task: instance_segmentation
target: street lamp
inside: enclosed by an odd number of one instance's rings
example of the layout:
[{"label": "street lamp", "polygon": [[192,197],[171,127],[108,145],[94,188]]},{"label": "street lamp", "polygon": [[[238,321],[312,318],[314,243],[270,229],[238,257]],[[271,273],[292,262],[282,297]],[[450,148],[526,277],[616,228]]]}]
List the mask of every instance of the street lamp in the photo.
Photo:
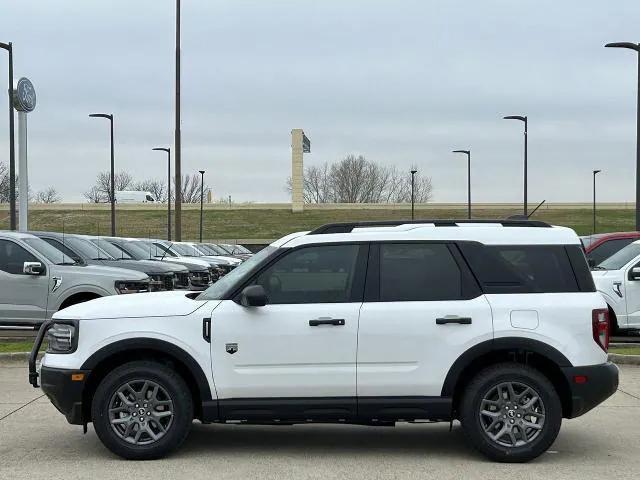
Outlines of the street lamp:
[{"label": "street lamp", "polygon": [[597,233],[596,232],[596,175],[602,171],[600,170],[593,170],[593,234]]},{"label": "street lamp", "polygon": [[640,230],[640,180],[639,176],[640,168],[640,44],[636,44],[628,42],[616,42],[606,44],[605,47],[614,48],[624,48],[633,50],[638,53],[638,75],[637,102],[636,137],[636,200],[635,227],[636,231]]},{"label": "street lamp", "polygon": [[415,168],[410,171],[411,175],[411,219],[414,220],[414,175],[418,172]]},{"label": "street lamp", "polygon": [[526,218],[528,215],[527,189],[528,187],[528,168],[527,164],[528,150],[527,134],[528,120],[527,116],[513,115],[502,117],[505,119],[518,120],[524,122],[524,182],[523,180],[524,187],[523,210],[523,214]]},{"label": "street lamp", "polygon": [[168,182],[167,187],[168,193],[167,204],[167,240],[170,241],[171,239],[171,185],[171,152],[170,147],[165,148],[163,147],[156,147],[151,150],[158,151],[163,151],[167,153],[168,157]]},{"label": "street lamp", "polygon": [[468,163],[468,219],[471,219],[471,182],[470,167],[471,169],[470,160],[470,150],[455,150],[451,152],[454,153],[462,153],[467,155]]},{"label": "street lamp", "polygon": [[201,175],[201,199],[200,204],[201,202],[200,209],[200,243],[202,243],[203,237],[203,207],[204,185],[204,175],[205,171],[203,170],[198,171]]},{"label": "street lamp", "polygon": [[13,88],[14,88],[13,73],[13,55],[12,42],[4,43],[0,42],[0,48],[7,50],[8,54],[8,73],[9,83],[8,90],[9,100],[8,104],[9,110],[9,182],[10,226],[10,230],[16,230],[16,196],[15,173],[15,146],[14,123]]},{"label": "street lamp", "polygon": [[116,236],[115,215],[115,184],[114,161],[114,137],[113,118],[113,114],[95,113],[89,115],[90,118],[107,118],[110,122],[110,189],[111,211],[111,236]]}]

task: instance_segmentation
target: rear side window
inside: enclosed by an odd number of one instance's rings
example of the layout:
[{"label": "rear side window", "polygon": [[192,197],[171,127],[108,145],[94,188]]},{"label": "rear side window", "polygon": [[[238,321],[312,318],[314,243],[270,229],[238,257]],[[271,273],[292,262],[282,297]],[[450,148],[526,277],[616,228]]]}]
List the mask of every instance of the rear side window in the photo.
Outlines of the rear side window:
[{"label": "rear side window", "polygon": [[403,301],[422,301],[457,300],[462,298],[462,273],[446,244],[411,243],[403,244],[380,244],[380,301],[384,302]]},{"label": "rear side window", "polygon": [[575,292],[580,291],[574,271],[564,246],[558,245],[486,245],[471,243],[461,244],[460,248],[481,285],[484,293],[542,293]]}]

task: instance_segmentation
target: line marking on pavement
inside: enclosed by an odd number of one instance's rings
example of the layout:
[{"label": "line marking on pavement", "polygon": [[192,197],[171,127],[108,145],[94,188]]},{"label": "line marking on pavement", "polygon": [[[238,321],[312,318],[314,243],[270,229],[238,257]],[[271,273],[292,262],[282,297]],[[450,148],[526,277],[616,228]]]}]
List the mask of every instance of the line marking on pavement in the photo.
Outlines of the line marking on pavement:
[{"label": "line marking on pavement", "polygon": [[13,414],[24,408],[38,400],[45,396],[44,394],[33,399],[25,404],[10,412],[2,417],[0,417],[0,422],[7,418]]},{"label": "line marking on pavement", "polygon": [[640,397],[625,391],[619,388],[618,387],[618,391],[619,391],[623,393],[632,397],[633,398],[640,400]]}]

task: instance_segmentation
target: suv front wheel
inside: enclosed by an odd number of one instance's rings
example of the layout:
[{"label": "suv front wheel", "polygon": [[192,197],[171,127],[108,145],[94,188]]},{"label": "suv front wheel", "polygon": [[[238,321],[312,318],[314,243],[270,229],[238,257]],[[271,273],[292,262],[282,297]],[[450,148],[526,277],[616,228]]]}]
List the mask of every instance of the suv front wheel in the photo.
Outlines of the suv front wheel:
[{"label": "suv front wheel", "polygon": [[558,395],[550,381],[539,371],[525,365],[506,363],[488,367],[476,375],[466,388],[460,407],[460,419],[466,434],[475,448],[493,460],[505,462],[525,462],[535,458],[546,451],[556,439],[562,420],[562,407]]},{"label": "suv front wheel", "polygon": [[99,384],[94,395],[92,405],[92,419],[96,433],[104,445],[114,453],[124,458],[141,460],[160,458],[181,445],[188,435],[193,417],[193,406],[190,391],[182,378],[174,370],[162,364],[150,361],[137,361],[122,365],[109,373]]}]

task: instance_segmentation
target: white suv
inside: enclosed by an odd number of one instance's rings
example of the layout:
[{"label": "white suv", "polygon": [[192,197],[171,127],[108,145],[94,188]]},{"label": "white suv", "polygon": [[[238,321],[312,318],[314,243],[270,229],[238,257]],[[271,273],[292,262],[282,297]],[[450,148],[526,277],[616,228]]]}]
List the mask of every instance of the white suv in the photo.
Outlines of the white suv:
[{"label": "white suv", "polygon": [[613,329],[619,331],[640,329],[640,241],[635,241],[620,250],[593,268],[592,274],[598,291],[603,295],[610,311],[610,319]]},{"label": "white suv", "polygon": [[[97,435],[110,450],[125,458],[144,459],[161,457],[184,442],[194,418],[202,422],[282,424],[325,422],[386,426],[399,422],[460,421],[472,445],[497,461],[527,461],[545,452],[557,436],[562,419],[580,416],[612,395],[618,386],[618,369],[607,361],[608,309],[595,287],[578,238],[572,230],[531,221],[422,221],[413,223],[393,222],[333,224],[284,237],[258,253],[201,294],[174,292],[105,298],[63,310],[41,329],[30,359],[30,383],[37,385],[39,376],[43,390],[72,425],[93,422]],[[38,374],[35,363],[36,351],[46,334],[50,343]]]}]

